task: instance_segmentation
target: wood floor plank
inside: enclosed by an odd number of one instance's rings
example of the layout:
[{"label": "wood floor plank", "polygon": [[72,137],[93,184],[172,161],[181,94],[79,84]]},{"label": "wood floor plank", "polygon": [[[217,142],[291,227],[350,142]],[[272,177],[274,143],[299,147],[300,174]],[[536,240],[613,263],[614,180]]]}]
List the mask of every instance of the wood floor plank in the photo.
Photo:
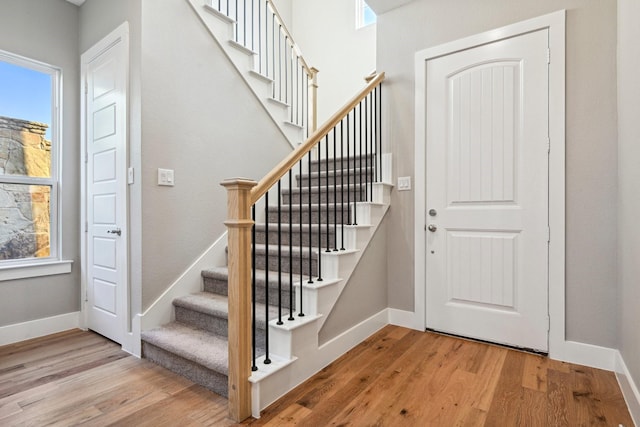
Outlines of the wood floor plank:
[{"label": "wood floor plank", "polygon": [[[406,335],[389,348],[381,346],[372,349],[371,359],[370,363],[362,365],[355,375],[342,388],[339,393],[335,393],[317,403],[310,414],[304,418],[304,423],[308,425],[320,425],[336,416],[350,400],[362,393],[366,386],[376,380],[382,373],[389,360],[393,360],[400,356],[419,336],[420,332],[414,331],[409,331]],[[349,399],[345,398],[349,395]]]},{"label": "wood floor plank", "polygon": [[547,391],[547,382],[548,358],[540,356],[531,355],[531,357],[527,357],[525,361],[522,386],[531,390],[545,392]]},{"label": "wood floor plank", "polygon": [[474,398],[471,404],[472,407],[480,410],[485,413],[489,411],[491,403],[494,397],[496,389],[508,350],[495,346],[487,346],[487,351],[484,358],[482,366],[478,372],[478,378],[477,382],[474,386]]},{"label": "wood floor plank", "polygon": [[[249,419],[242,424],[278,426],[464,426],[475,427],[528,426],[570,427],[583,425],[632,426],[632,422],[613,373],[557,361],[500,347],[437,334],[387,326],[266,409],[259,420]],[[91,332],[73,331],[0,348],[0,416],[0,426],[70,425],[103,426],[228,426],[233,424],[227,417],[227,400],[159,366],[123,353],[117,345]]]},{"label": "wood floor plank", "polygon": [[570,425],[569,420],[575,420],[574,408],[574,404],[571,385],[572,379],[571,373],[552,369],[547,370],[547,425],[561,427],[566,427]]}]

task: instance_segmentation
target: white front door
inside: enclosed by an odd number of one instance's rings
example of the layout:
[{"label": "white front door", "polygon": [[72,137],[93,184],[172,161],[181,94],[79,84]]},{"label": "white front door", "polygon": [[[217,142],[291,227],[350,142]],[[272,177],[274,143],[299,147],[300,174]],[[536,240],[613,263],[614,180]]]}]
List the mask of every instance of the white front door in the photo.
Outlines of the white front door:
[{"label": "white front door", "polygon": [[428,230],[426,240],[426,324],[429,329],[510,345],[544,351],[548,349],[548,151],[548,30],[544,29],[439,57],[426,61],[426,202]]},{"label": "white front door", "polygon": [[127,205],[126,201],[127,151],[127,37],[118,36],[111,40],[104,40],[83,55],[83,74],[85,85],[85,164],[86,194],[84,198],[86,205],[86,278],[86,303],[87,327],[121,344],[127,329]]}]

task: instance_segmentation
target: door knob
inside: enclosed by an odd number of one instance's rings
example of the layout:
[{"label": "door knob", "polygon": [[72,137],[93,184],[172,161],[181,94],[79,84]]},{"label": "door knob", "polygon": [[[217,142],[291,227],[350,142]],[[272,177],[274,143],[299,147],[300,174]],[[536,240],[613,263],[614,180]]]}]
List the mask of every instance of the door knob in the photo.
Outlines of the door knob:
[{"label": "door knob", "polygon": [[429,224],[428,227],[427,227],[430,232],[435,232],[437,229],[436,225],[432,224]]},{"label": "door knob", "polygon": [[121,230],[122,229],[118,228],[114,230],[108,230],[107,233],[110,234],[115,234],[119,236],[121,236]]}]

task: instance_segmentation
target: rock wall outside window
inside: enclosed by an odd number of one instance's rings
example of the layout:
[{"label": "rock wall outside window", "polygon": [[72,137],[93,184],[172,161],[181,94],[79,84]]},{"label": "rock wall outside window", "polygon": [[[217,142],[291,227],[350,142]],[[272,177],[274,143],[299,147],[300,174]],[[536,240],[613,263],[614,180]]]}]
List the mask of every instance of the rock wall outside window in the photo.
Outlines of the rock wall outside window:
[{"label": "rock wall outside window", "polygon": [[44,137],[49,125],[0,116],[0,260],[20,259],[38,257],[46,257],[50,255],[50,199],[51,187],[47,185],[32,185],[7,183],[3,178],[7,176],[21,176],[50,178],[51,174],[51,142]]}]

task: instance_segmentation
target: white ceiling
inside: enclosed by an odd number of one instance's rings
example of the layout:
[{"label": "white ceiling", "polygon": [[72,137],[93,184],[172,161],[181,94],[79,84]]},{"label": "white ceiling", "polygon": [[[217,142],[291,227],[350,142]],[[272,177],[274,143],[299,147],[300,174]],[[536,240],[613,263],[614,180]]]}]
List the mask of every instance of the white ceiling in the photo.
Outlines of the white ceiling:
[{"label": "white ceiling", "polygon": [[80,6],[86,1],[84,0],[66,0],[69,2],[78,6]]}]

